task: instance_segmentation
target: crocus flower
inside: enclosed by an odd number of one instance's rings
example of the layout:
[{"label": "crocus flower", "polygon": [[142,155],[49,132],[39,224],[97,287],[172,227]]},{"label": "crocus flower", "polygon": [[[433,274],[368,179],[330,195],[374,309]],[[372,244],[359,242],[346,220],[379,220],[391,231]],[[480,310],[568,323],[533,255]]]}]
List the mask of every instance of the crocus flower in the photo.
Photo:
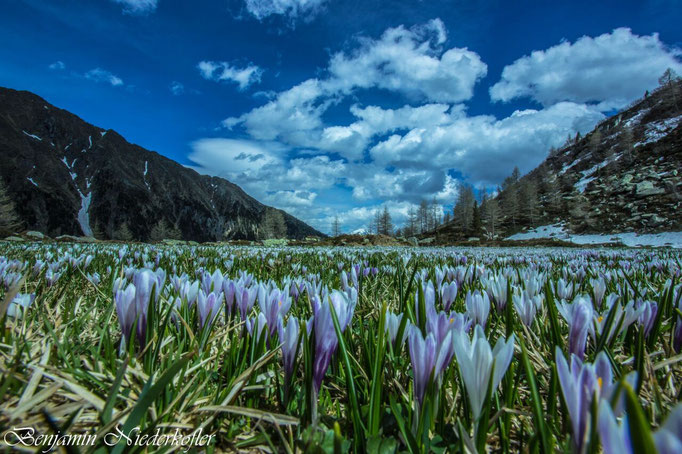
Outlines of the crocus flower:
[{"label": "crocus flower", "polygon": [[514,348],[514,335],[505,341],[503,337],[499,338],[492,350],[483,330],[480,325],[476,325],[472,339],[463,331],[453,331],[454,348],[461,376],[465,386],[474,418],[478,419],[485,404],[484,400],[492,380],[492,389],[496,390],[512,360]]},{"label": "crocus flower", "polygon": [[593,313],[591,301],[583,296],[577,296],[571,304],[563,302],[557,302],[557,308],[569,325],[569,352],[581,359],[583,358],[588,334]]},{"label": "crocus flower", "polygon": [[413,372],[413,380],[414,394],[420,406],[423,404],[426,389],[433,372],[436,361],[436,342],[432,333],[427,334],[426,338],[423,337],[421,331],[415,326],[411,326],[409,330],[408,337],[409,352],[411,360]]},{"label": "crocus flower", "polygon": [[139,344],[143,346],[146,340],[147,316],[152,293],[153,291],[157,300],[159,296],[159,283],[160,279],[158,274],[148,269],[141,269],[134,274],[133,279],[133,284],[135,291],[135,306],[137,320],[136,331]]},{"label": "crocus flower", "polygon": [[653,301],[644,301],[639,304],[644,307],[638,319],[639,324],[641,325],[644,330],[644,336],[647,338],[653,326],[656,318],[657,312],[657,303]]},{"label": "crocus flower", "polygon": [[130,284],[123,290],[117,290],[114,297],[119,322],[126,344],[129,344],[131,339],[131,331],[137,315],[137,312],[135,302],[135,294],[136,290],[134,284]]},{"label": "crocus flower", "polygon": [[313,363],[313,379],[314,391],[317,396],[321,387],[322,380],[327,370],[333,355],[338,345],[338,340],[335,330],[331,313],[331,305],[333,305],[340,326],[341,332],[344,332],[352,317],[357,300],[352,301],[348,298],[347,294],[334,289],[329,297],[328,302],[322,304],[313,317],[313,324],[315,339],[315,357]]},{"label": "crocus flower", "polygon": [[444,310],[448,311],[456,298],[458,290],[457,285],[454,281],[450,283],[446,283],[441,285],[440,290],[440,295]]},{"label": "crocus flower", "polygon": [[[257,316],[252,319],[248,317],[245,322],[246,327],[249,334],[253,336],[255,335],[258,340],[261,337],[263,330],[267,324],[266,318],[263,313],[259,312]],[[253,331],[255,327],[255,332]]]},{"label": "crocus flower", "polygon": [[477,290],[473,292],[467,292],[465,299],[467,314],[475,324],[485,327],[490,309],[490,301],[488,296],[486,293],[482,293]]},{"label": "crocus flower", "polygon": [[503,312],[506,306],[507,302],[507,280],[503,275],[498,275],[487,281],[487,288],[486,290],[489,296],[493,301],[495,305],[498,312]]},{"label": "crocus flower", "polygon": [[[605,454],[635,454],[626,416],[619,425],[611,406],[606,400],[602,400],[599,406],[598,429],[602,447]],[[678,404],[670,414],[663,425],[653,435],[655,445],[659,454],[679,454],[682,450],[682,404]]]},{"label": "crocus flower", "polygon": [[218,314],[219,313],[223,298],[222,294],[217,294],[213,291],[207,295],[201,289],[198,294],[197,306],[199,315],[199,324],[202,329],[207,323],[210,325]]},{"label": "crocus flower", "polygon": [[593,299],[595,307],[600,307],[606,292],[606,283],[602,277],[597,279],[591,279],[590,283],[593,289]]},{"label": "crocus flower", "polygon": [[28,309],[35,299],[35,294],[33,293],[30,294],[18,293],[13,299],[10,303],[7,309],[7,316],[17,318],[21,317],[26,310]]},{"label": "crocus flower", "polygon": [[[594,398],[601,400],[610,401],[617,386],[613,382],[613,375],[608,357],[603,351],[598,354],[593,364],[583,362],[575,355],[571,355],[571,369],[558,346],[555,351],[556,359],[556,365],[563,396],[570,416],[574,443],[579,453],[587,440],[591,405]],[[634,387],[637,380],[637,372],[632,372],[625,377],[626,381]],[[622,413],[623,401],[622,395],[620,401],[616,403],[616,413]]]},{"label": "crocus flower", "polygon": [[654,440],[659,453],[660,454],[679,454],[682,450],[682,404],[678,403],[667,418],[665,422],[654,435]]},{"label": "crocus flower", "polygon": [[[396,339],[399,328],[404,314],[397,315],[387,310],[385,317],[386,317],[385,324],[385,329],[389,336],[390,342],[393,344],[395,344]],[[401,340],[401,345],[404,341],[405,337],[404,334]]]},{"label": "crocus flower", "polygon": [[557,281],[556,288],[556,293],[559,298],[563,300],[567,300],[572,298],[574,289],[574,284],[570,282],[567,283],[562,277]]},{"label": "crocus flower", "polygon": [[517,293],[513,294],[513,304],[521,320],[526,327],[530,328],[535,318],[537,310],[542,304],[542,298],[540,295],[530,296],[526,290],[521,293]]},{"label": "crocus flower", "polygon": [[240,286],[236,288],[235,295],[235,300],[238,308],[240,312],[241,320],[246,321],[248,314],[252,309],[256,299],[258,292],[258,287],[254,286],[248,289],[246,286]]},{"label": "crocus flower", "polygon": [[598,424],[597,426],[604,454],[633,454],[633,450],[627,423],[626,421],[619,425],[614,415],[610,405],[606,400],[602,400],[599,406],[598,417]]},{"label": "crocus flower", "polygon": [[278,329],[279,338],[281,345],[283,365],[285,372],[285,379],[287,383],[289,383],[293,374],[293,369],[297,351],[300,327],[298,319],[295,317],[290,317],[285,329],[282,319],[279,320]]},{"label": "crocus flower", "polygon": [[261,283],[258,290],[258,301],[261,311],[265,315],[271,337],[277,329],[278,319],[284,316],[288,311],[292,303],[288,287],[281,291],[275,288],[270,291]]}]

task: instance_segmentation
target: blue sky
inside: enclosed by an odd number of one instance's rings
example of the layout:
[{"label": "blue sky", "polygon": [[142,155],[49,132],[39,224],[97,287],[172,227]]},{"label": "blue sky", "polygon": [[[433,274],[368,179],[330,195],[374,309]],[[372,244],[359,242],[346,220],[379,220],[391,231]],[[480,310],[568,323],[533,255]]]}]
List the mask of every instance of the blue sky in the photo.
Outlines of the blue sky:
[{"label": "blue sky", "polygon": [[571,2],[526,1],[350,0],[91,0],[13,0],[4,3],[0,22],[0,86],[29,90],[101,127],[115,129],[127,139],[205,173],[229,178],[262,202],[286,210],[326,232],[332,216],[339,215],[346,232],[366,225],[374,209],[387,205],[399,225],[412,205],[434,197],[449,210],[461,181],[492,189],[517,164],[524,173],[543,160],[550,147],[560,145],[569,133],[589,131],[598,121],[656,86],[657,79],[668,66],[681,73],[682,9],[678,0]]}]

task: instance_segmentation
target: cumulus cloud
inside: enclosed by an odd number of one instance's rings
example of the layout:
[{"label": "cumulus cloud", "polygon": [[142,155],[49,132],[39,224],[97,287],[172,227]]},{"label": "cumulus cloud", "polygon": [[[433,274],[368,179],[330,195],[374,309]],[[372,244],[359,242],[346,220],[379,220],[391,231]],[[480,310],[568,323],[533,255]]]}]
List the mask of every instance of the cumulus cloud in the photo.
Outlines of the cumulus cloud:
[{"label": "cumulus cloud", "polygon": [[256,18],[260,20],[272,15],[285,16],[291,19],[295,19],[299,17],[309,17],[317,13],[327,0],[245,0],[245,5],[248,12]]},{"label": "cumulus cloud", "polygon": [[428,127],[415,128],[402,135],[394,134],[371,148],[370,155],[376,165],[398,169],[454,169],[473,183],[497,185],[517,164],[522,172],[530,171],[542,161],[550,147],[561,145],[568,135],[577,132],[586,133],[605,116],[593,108],[582,104],[563,102],[545,109],[517,111],[510,116],[501,120],[491,116],[461,116],[453,118],[450,123]]},{"label": "cumulus cloud", "polygon": [[158,4],[158,0],[112,0],[118,3],[123,5],[123,12],[129,14],[145,14],[150,13],[156,10]]},{"label": "cumulus cloud", "polygon": [[260,83],[263,70],[255,65],[251,64],[244,68],[239,68],[227,62],[201,61],[197,66],[202,77],[208,80],[219,81],[229,81],[237,83],[240,90],[244,90],[254,83]]},{"label": "cumulus cloud", "polygon": [[347,54],[340,52],[335,54],[329,63],[330,85],[344,91],[348,91],[357,88],[371,88],[375,87],[403,93],[415,99],[424,99],[437,102],[457,102],[471,98],[476,81],[486,75],[487,67],[476,53],[464,48],[454,48],[442,51],[447,35],[443,22],[439,19],[434,19],[425,24],[408,29],[403,26],[387,29],[378,40],[362,38],[360,47]]},{"label": "cumulus cloud", "polygon": [[109,71],[103,69],[98,67],[87,71],[84,75],[85,78],[92,81],[97,82],[109,83],[113,86],[119,86],[123,85],[123,80]]},{"label": "cumulus cloud", "polygon": [[507,101],[521,97],[529,97],[546,106],[562,101],[596,104],[601,111],[621,108],[643,95],[644,90],[656,88],[659,76],[668,68],[672,68],[679,73],[682,69],[679,50],[669,48],[659,40],[658,33],[647,36],[634,35],[629,28],[617,28],[613,32],[594,37],[585,36],[572,43],[566,41],[545,50],[533,51],[531,55],[522,57],[503,69],[501,80],[490,89],[491,98],[496,101]]},{"label": "cumulus cloud", "polygon": [[[476,81],[487,73],[487,67],[474,52],[460,48],[442,49],[448,36],[440,18],[427,23],[407,29],[402,26],[387,29],[379,39],[361,38],[359,47],[347,53],[339,52],[331,57],[327,69],[328,77],[308,79],[289,89],[276,94],[265,104],[241,115],[224,120],[223,125],[231,129],[242,124],[249,135],[257,140],[279,140],[296,147],[314,147],[322,150],[338,152],[350,160],[361,158],[363,149],[372,136],[385,130],[411,126],[414,122],[433,120],[433,116],[441,116],[449,107],[443,102],[454,102],[471,98]],[[379,88],[403,94],[411,100],[433,101],[432,105],[393,111],[383,111],[384,118],[377,118],[377,112],[358,108],[352,113],[359,117],[360,121],[348,126],[333,125],[325,128],[322,117],[329,107],[357,91],[371,88]],[[205,70],[211,75],[216,68],[207,65]]]},{"label": "cumulus cloud", "polygon": [[57,61],[49,65],[49,69],[54,70],[63,70],[67,67],[66,66],[62,61]]}]

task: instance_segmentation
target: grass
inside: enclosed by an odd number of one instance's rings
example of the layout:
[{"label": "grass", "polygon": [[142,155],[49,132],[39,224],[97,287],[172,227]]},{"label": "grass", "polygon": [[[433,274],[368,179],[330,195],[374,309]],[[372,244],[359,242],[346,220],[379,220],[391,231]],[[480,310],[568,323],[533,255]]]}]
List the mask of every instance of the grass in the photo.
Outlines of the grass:
[{"label": "grass", "polygon": [[[133,452],[182,450],[181,446],[127,446],[124,439],[112,447],[106,435],[116,431],[152,436],[157,432],[213,435],[206,452],[467,452],[486,447],[497,452],[563,452],[573,450],[575,439],[556,369],[555,347],[568,357],[569,323],[557,312],[559,278],[574,285],[573,297],[584,294],[606,326],[588,337],[584,362],[591,363],[601,351],[609,357],[616,381],[633,371],[639,372],[640,383],[628,391],[627,414],[637,422],[634,442],[647,444],[681,398],[682,356],[674,350],[674,334],[679,322],[680,254],[664,250],[527,249],[276,247],[202,247],[98,244],[0,243],[0,307],[3,315],[0,345],[0,428],[33,427],[36,434],[77,434],[93,436],[92,444],[69,448],[81,452]],[[435,308],[443,308],[437,289],[440,274],[458,283],[458,294],[450,310],[465,314],[466,293],[489,290],[488,277],[503,276],[508,290],[506,309],[499,312],[492,301],[484,334],[493,346],[498,338],[515,336],[514,356],[499,387],[487,390],[482,421],[474,421],[455,356],[439,376],[432,375],[422,409],[413,396],[413,369],[406,340],[412,324],[426,335],[424,296],[428,281],[436,287]],[[200,328],[197,305],[175,304],[178,293],[171,278],[186,274],[188,282],[207,280],[216,268],[230,280],[261,283],[281,289],[299,287],[283,323],[295,315],[301,322],[300,346],[291,383],[285,383],[278,336],[249,331],[237,311],[222,310],[214,322]],[[334,309],[332,329],[339,340],[316,402],[311,401],[315,348],[304,327],[314,311],[305,282],[343,290],[341,268],[359,295],[352,319],[343,333]],[[135,269],[161,267],[167,275],[163,286],[151,300],[145,341],[121,347],[121,332],[113,295],[114,278],[131,277]],[[542,301],[531,327],[524,326],[513,307],[511,294],[532,287],[535,278]],[[629,325],[615,311],[632,301],[635,308],[643,301],[654,301],[659,309],[648,335],[639,320]],[[4,315],[17,294],[35,294],[35,300],[21,317]],[[605,281],[607,294],[620,297],[609,309],[594,302],[593,278]],[[404,314],[394,343],[386,333],[385,313]],[[594,409],[588,447],[594,453],[601,448]],[[356,285],[350,275],[354,264],[360,271]],[[253,321],[260,308],[257,301],[249,316]],[[313,424],[313,408],[316,404],[320,422]]]}]

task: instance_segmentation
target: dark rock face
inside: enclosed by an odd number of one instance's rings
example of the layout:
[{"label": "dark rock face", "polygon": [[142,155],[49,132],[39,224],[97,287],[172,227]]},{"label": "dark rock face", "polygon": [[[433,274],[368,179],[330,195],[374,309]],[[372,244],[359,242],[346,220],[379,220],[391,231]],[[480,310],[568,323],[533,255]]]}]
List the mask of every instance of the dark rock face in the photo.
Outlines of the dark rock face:
[{"label": "dark rock face", "polygon": [[[29,92],[0,88],[0,175],[4,180],[25,229],[40,231],[53,237],[61,235],[92,235],[106,239],[112,238],[125,223],[136,240],[148,240],[154,226],[163,219],[168,226],[178,228],[184,240],[211,241],[234,239],[258,239],[262,234],[262,223],[267,207],[248,195],[236,185],[221,178],[202,175],[154,152],[129,143],[113,130],[105,131],[87,123],[71,113],[54,107],[38,96]],[[283,212],[288,237],[325,236],[296,218]]]}]

